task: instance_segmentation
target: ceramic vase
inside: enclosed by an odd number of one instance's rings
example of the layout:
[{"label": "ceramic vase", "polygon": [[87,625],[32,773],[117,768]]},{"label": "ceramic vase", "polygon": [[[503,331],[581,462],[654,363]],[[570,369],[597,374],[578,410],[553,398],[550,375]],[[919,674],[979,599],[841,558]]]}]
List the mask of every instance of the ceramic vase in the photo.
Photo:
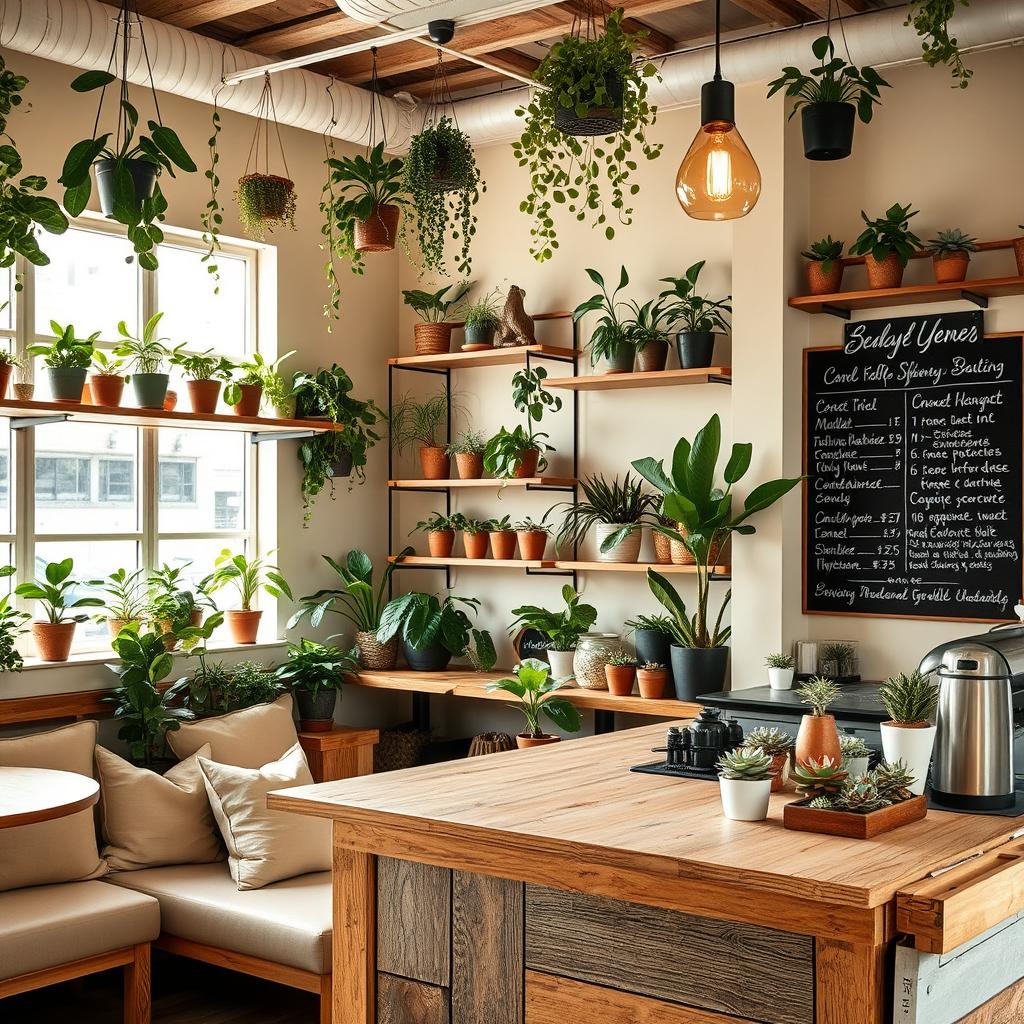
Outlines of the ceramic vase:
[{"label": "ceramic vase", "polygon": [[719,781],[723,812],[726,818],[739,821],[761,821],[767,818],[772,783],[771,779],[752,781],[720,777]]},{"label": "ceramic vase", "polygon": [[915,777],[915,782],[909,788],[914,795],[923,795],[926,784],[937,727],[933,725],[908,725],[891,722],[884,722],[880,725],[884,758],[887,763],[893,764],[897,761],[903,761]]}]

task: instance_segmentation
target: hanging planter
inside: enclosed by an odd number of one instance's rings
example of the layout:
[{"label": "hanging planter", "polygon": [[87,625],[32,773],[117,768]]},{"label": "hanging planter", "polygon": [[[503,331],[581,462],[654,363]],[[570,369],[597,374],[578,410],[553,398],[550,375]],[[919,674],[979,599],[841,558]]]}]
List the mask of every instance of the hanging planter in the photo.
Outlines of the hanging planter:
[{"label": "hanging planter", "polygon": [[623,127],[623,100],[625,84],[622,76],[608,72],[597,84],[589,96],[581,96],[576,103],[556,106],[554,113],[554,122],[557,129],[564,134],[576,137],[607,136],[621,131]]}]

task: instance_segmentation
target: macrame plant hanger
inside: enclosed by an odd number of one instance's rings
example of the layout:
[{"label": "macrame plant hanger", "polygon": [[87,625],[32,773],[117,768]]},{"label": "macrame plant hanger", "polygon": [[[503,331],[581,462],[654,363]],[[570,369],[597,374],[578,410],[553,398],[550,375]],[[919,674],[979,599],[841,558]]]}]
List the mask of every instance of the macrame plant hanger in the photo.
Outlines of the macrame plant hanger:
[{"label": "macrame plant hanger", "polygon": [[[245,166],[245,174],[261,174],[270,176],[271,122],[273,127],[285,177],[291,180],[279,125],[277,120],[270,73],[264,74],[264,84],[256,111],[257,123]],[[260,169],[260,158],[261,142],[263,165]]]},{"label": "macrame plant hanger", "polygon": [[[445,110],[450,107],[450,118],[456,130],[461,130],[459,125],[453,97],[444,65],[443,53],[439,48],[427,106],[424,113],[423,129],[435,127],[446,117]],[[430,187],[432,191],[443,192],[455,191],[461,187],[461,183],[448,174],[448,167],[438,166],[437,173]]]}]

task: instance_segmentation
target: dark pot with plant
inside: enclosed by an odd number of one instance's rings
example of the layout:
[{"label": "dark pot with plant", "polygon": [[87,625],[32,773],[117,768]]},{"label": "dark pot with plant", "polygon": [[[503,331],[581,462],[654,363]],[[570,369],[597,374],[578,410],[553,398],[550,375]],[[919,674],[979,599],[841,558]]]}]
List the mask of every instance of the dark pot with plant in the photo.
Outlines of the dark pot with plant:
[{"label": "dark pot with plant", "polygon": [[789,116],[801,111],[805,155],[809,160],[826,161],[842,159],[849,156],[852,150],[855,120],[858,114],[863,124],[871,123],[874,105],[879,101],[879,89],[889,84],[869,66],[858,68],[836,56],[834,43],[826,34],[812,42],[812,51],[819,64],[809,75],[794,67],[785,67],[780,77],[769,84],[768,98],[785,89],[786,95],[797,98]]},{"label": "dark pot with plant", "polygon": [[355,648],[345,651],[328,643],[319,643],[303,637],[297,643],[290,642],[287,649],[287,660],[274,672],[278,683],[291,689],[296,699],[300,729],[304,731],[329,732],[334,726],[334,711],[345,674],[358,674],[358,652]]},{"label": "dark pot with plant", "polygon": [[588,313],[597,311],[601,314],[586,346],[590,350],[591,366],[596,366],[601,359],[605,360],[606,366],[604,373],[608,374],[629,372],[633,370],[636,351],[628,320],[620,319],[619,309],[627,304],[618,300],[619,293],[630,282],[626,268],[621,266],[619,285],[610,293],[603,277],[597,270],[587,268],[586,273],[601,290],[575,308],[572,319],[577,322]]},{"label": "dark pot with plant", "polygon": [[115,350],[116,355],[125,360],[131,372],[131,380],[137,405],[142,408],[163,409],[168,392],[169,374],[163,370],[171,354],[165,343],[169,339],[157,337],[157,333],[163,313],[159,311],[147,320],[140,337],[133,336],[124,320],[117,325],[121,340]]},{"label": "dark pot with plant", "polygon": [[[421,322],[414,325],[414,336],[415,352],[419,355],[447,353],[450,349],[453,324],[447,321],[448,314],[461,302],[472,286],[466,283],[459,285],[448,285],[433,293],[417,289],[402,291],[403,301],[417,314]],[[456,289],[453,295],[447,295],[452,289]]]},{"label": "dark pot with plant", "polygon": [[454,458],[459,478],[465,480],[482,478],[484,473],[484,453],[486,449],[486,441],[482,433],[466,430],[459,434],[454,441],[447,446],[446,453],[449,458]]},{"label": "dark pot with plant", "polygon": [[666,666],[671,665],[671,649],[673,641],[673,634],[668,616],[660,615],[640,615],[625,622],[626,628],[632,631],[634,647],[636,652],[637,660],[640,664],[655,663]]},{"label": "dark pot with plant", "polygon": [[444,387],[440,392],[420,402],[407,394],[392,406],[390,425],[392,443],[398,452],[403,453],[412,446],[417,447],[424,479],[449,479],[450,463],[443,434],[448,428],[450,414],[453,410],[448,389]]},{"label": "dark pot with plant", "polygon": [[665,304],[663,316],[666,323],[673,325],[676,329],[677,356],[682,369],[706,368],[713,364],[716,332],[727,333],[729,328],[727,317],[731,312],[731,294],[718,301],[696,293],[697,282],[706,261],[700,261],[687,269],[683,277],[660,279],[671,286],[660,293],[660,300]]},{"label": "dark pot with plant", "polygon": [[442,671],[447,667],[452,657],[462,657],[467,653],[471,640],[482,631],[475,630],[465,610],[460,605],[475,611],[479,608],[479,600],[448,595],[442,601],[433,595],[413,592],[393,599],[384,608],[377,634],[378,641],[385,644],[395,636],[400,637],[408,666],[415,671]]},{"label": "dark pot with plant", "polygon": [[972,253],[977,251],[977,239],[966,235],[957,228],[938,232],[938,236],[928,242],[925,248],[931,254],[936,283],[948,283],[961,282],[965,280]]},{"label": "dark pot with plant", "polygon": [[[644,33],[628,34],[622,29],[623,11],[614,9],[603,21],[594,14],[580,18],[578,29],[553,45],[533,76],[543,87],[532,91],[529,102],[515,112],[526,121],[521,138],[513,144],[514,158],[530,172],[530,187],[521,208],[532,219],[530,252],[539,263],[552,258],[558,245],[552,207],[564,206],[569,214],[581,221],[590,218],[609,240],[614,239],[616,223],[631,224],[633,211],[629,201],[640,189],[629,181],[640,155],[651,161],[661,154],[662,145],[649,143],[646,133],[656,120],[657,108],[648,102],[648,82],[659,74],[653,63],[637,57]],[[603,137],[618,133],[612,144],[604,144]],[[573,135],[589,136],[581,143]]]},{"label": "dark pot with plant", "polygon": [[94,355],[94,343],[101,332],[95,332],[85,339],[77,338],[72,324],[65,327],[52,320],[50,324],[55,340],[50,343],[40,343],[29,346],[29,354],[42,357],[47,370],[52,397],[55,402],[81,403],[88,370]]},{"label": "dark pot with plant", "polygon": [[844,268],[842,257],[844,242],[835,240],[829,235],[816,242],[800,254],[807,260],[807,274],[809,291],[811,295],[834,294],[840,292]]},{"label": "dark pot with plant", "polygon": [[499,291],[496,289],[472,304],[467,305],[464,311],[464,343],[462,347],[466,352],[492,348],[496,331],[501,325],[501,296]]},{"label": "dark pot with plant", "polygon": [[864,256],[870,289],[887,289],[900,287],[906,265],[913,254],[922,244],[921,239],[909,229],[909,220],[918,214],[911,210],[911,203],[904,206],[895,203],[881,218],[870,219],[863,210],[861,214],[866,226],[851,248],[852,254]]},{"label": "dark pot with plant", "polygon": [[457,524],[454,517],[435,512],[426,519],[419,521],[410,533],[422,532],[427,534],[429,556],[444,559],[451,557],[454,546]]},{"label": "dark pot with plant", "polygon": [[512,396],[515,409],[526,417],[526,426],[519,425],[509,432],[504,426],[488,441],[484,455],[484,469],[497,479],[531,478],[547,469],[546,452],[555,450],[545,442],[548,434],[532,430],[532,424],[541,422],[545,411],[557,412],[562,406],[561,399],[542,386],[548,372],[542,367],[518,370],[512,378]]},{"label": "dark pot with plant", "polygon": [[189,353],[186,349],[186,344],[175,347],[170,356],[170,364],[180,368],[186,378],[186,387],[190,400],[191,408],[194,413],[202,415],[211,415],[216,413],[218,403],[223,383],[230,381],[235,365],[225,357],[214,355],[211,349],[200,353]]},{"label": "dark pot with plant", "polygon": [[577,732],[581,728],[582,720],[579,710],[567,699],[556,696],[558,690],[569,683],[571,679],[554,679],[550,665],[537,659],[525,659],[515,670],[513,678],[506,678],[486,685],[487,692],[505,692],[516,698],[517,703],[513,705],[523,713],[525,720],[525,729],[516,738],[518,748],[523,749],[555,743],[560,740],[560,736],[544,733],[541,726],[542,717],[567,732]]}]

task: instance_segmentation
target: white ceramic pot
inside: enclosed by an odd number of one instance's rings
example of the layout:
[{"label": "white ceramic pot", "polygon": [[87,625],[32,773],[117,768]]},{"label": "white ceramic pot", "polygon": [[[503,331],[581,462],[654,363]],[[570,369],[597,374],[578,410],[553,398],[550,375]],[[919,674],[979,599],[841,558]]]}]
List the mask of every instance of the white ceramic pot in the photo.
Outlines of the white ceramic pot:
[{"label": "white ceramic pot", "polygon": [[843,764],[851,778],[856,778],[868,772],[870,759],[867,755],[862,757],[848,758],[844,758]]},{"label": "white ceramic pot", "polygon": [[884,757],[887,763],[893,764],[901,759],[915,776],[915,783],[908,788],[916,795],[923,794],[927,778],[936,731],[936,726],[927,726],[918,728],[902,726],[889,722],[884,722],[880,725]]},{"label": "white ceramic pot", "polygon": [[732,820],[747,821],[758,821],[767,819],[772,779],[756,781],[740,780],[719,777],[720,789],[724,816]]},{"label": "white ceramic pot", "polygon": [[557,651],[550,648],[547,652],[547,657],[551,670],[552,677],[557,680],[572,676],[574,673],[573,662],[576,651]]},{"label": "white ceramic pot", "polygon": [[771,688],[777,690],[787,690],[791,689],[794,676],[794,668],[780,668],[768,667],[769,684]]},{"label": "white ceramic pot", "polygon": [[642,529],[638,528],[633,530],[625,539],[606,552],[601,551],[601,546],[606,538],[622,528],[622,524],[608,524],[600,523],[595,526],[595,531],[598,551],[597,555],[598,561],[617,563],[637,563],[639,556],[642,539]]}]

